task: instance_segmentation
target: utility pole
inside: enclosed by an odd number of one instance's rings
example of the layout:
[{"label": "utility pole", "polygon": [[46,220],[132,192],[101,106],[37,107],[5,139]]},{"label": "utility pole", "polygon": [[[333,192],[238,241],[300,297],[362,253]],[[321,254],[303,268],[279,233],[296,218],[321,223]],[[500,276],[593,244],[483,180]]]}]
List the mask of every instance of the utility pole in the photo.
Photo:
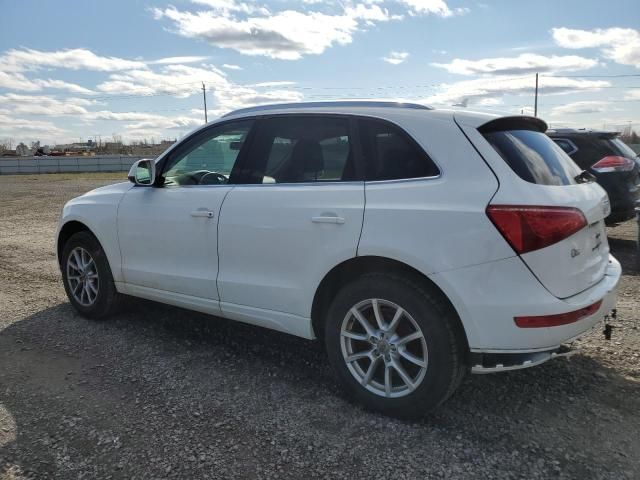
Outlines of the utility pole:
[{"label": "utility pole", "polygon": [[538,73],[536,73],[535,80],[535,95],[534,112],[534,116],[537,117],[538,103],[538,77],[539,77]]},{"label": "utility pole", "polygon": [[204,82],[202,82],[203,99],[204,103],[204,110],[205,120],[205,124],[208,122],[207,115],[206,93],[206,88]]}]

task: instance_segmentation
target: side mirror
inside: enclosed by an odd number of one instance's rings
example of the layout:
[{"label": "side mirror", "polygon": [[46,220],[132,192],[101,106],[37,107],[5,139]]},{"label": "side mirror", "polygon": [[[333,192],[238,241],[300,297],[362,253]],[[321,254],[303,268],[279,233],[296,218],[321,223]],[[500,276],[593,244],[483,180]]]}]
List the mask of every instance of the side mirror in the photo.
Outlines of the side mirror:
[{"label": "side mirror", "polygon": [[128,174],[128,179],[136,185],[143,186],[151,186],[155,183],[156,174],[155,161],[152,159],[142,159],[137,161],[132,165]]}]

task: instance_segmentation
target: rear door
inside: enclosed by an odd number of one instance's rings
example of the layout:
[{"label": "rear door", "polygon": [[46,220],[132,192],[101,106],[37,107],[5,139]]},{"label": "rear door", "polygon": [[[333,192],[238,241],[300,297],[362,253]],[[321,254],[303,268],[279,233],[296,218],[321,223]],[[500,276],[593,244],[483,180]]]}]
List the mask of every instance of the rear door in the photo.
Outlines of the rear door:
[{"label": "rear door", "polygon": [[[315,288],[332,267],[356,255],[364,211],[364,183],[357,169],[351,123],[347,116],[285,115],[260,120],[243,168],[245,177],[227,196],[223,205],[219,222],[219,269],[218,284],[223,312],[229,316],[252,315],[264,316],[266,311],[279,312],[309,319]],[[271,327],[291,331],[305,324],[291,317],[292,324]]]},{"label": "rear door", "polygon": [[576,178],[582,171],[566,154],[562,149],[543,133],[546,126],[540,120],[523,118],[490,122],[478,128],[461,127],[496,174],[500,182],[500,187],[490,205],[519,206],[570,207],[578,209],[584,216],[586,224],[576,232],[563,239],[548,246],[522,254],[521,258],[539,280],[551,293],[560,298],[569,297],[587,289],[603,278],[609,257],[609,248],[606,236],[604,219],[610,212],[609,202],[605,191],[596,183],[581,183]]}]

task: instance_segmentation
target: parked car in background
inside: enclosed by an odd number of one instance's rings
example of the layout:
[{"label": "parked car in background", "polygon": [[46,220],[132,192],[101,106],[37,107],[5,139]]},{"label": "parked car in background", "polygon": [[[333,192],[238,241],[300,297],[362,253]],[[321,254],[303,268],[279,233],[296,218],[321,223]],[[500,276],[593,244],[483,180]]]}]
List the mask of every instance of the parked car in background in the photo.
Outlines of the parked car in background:
[{"label": "parked car in background", "polygon": [[587,171],[595,176],[597,181],[607,192],[611,205],[611,214],[606,220],[608,224],[614,224],[629,220],[636,216],[636,208],[640,207],[640,157],[627,145],[620,139],[618,132],[578,129],[551,129],[546,132],[578,165],[582,169]]},{"label": "parked car in background", "polygon": [[610,213],[606,192],[596,183],[582,179],[579,167],[544,133],[548,126],[540,119],[524,116],[508,117],[435,110],[419,105],[378,102],[324,102],[256,107],[233,112],[189,134],[155,160],[140,160],[130,169],[130,182],[101,187],[65,204],[57,233],[57,255],[69,301],[85,317],[102,318],[113,312],[121,295],[131,295],[208,313],[324,342],[330,362],[344,391],[370,409],[402,417],[417,417],[444,402],[456,389],[467,372],[490,373],[534,366],[564,353],[563,344],[591,329],[613,309],[622,268],[610,254],[603,220]]}]

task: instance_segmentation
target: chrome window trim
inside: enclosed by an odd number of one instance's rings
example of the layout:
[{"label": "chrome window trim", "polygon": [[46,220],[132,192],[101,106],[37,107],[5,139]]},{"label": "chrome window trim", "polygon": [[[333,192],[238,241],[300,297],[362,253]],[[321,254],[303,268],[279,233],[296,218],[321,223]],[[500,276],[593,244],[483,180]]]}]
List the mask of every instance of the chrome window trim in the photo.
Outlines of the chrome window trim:
[{"label": "chrome window trim", "polygon": [[230,184],[227,186],[240,187],[273,187],[286,186],[290,187],[305,186],[333,185],[340,185],[363,186],[365,182],[364,180],[352,181],[335,181],[331,181],[313,182],[303,182],[281,183],[259,183],[237,184]]},{"label": "chrome window trim", "polygon": [[442,171],[443,170],[439,169],[441,173],[435,176],[420,177],[408,178],[394,179],[378,180],[374,180],[366,181],[366,184],[396,183],[417,182],[431,181],[439,179],[443,177]]}]

